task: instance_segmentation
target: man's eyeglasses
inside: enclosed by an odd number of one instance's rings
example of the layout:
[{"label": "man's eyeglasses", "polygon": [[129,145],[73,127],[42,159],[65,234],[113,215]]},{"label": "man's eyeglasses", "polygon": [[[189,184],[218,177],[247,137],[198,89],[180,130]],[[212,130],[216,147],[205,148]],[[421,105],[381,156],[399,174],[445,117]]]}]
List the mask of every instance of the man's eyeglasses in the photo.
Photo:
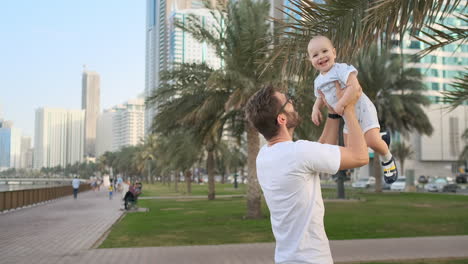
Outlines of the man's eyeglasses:
[{"label": "man's eyeglasses", "polygon": [[281,107],[278,112],[276,116],[277,116],[284,111],[285,106],[289,103],[293,105],[294,105],[294,99],[291,95],[287,95],[286,93],[286,101]]}]

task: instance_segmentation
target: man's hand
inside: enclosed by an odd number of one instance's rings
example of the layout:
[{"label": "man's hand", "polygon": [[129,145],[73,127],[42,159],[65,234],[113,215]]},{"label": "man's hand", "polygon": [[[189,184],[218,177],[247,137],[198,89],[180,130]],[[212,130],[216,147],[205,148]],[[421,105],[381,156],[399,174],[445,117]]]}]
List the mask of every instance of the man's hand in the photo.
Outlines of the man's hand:
[{"label": "man's hand", "polygon": [[337,114],[342,116],[344,113],[345,105],[344,107],[341,103],[341,101],[339,101],[334,108],[334,110]]}]

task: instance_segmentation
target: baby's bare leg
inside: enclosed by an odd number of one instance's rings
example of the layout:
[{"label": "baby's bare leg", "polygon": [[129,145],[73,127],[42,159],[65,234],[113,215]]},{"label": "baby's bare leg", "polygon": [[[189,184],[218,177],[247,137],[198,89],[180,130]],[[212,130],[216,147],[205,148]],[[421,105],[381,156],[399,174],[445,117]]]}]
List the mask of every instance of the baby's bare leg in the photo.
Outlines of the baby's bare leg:
[{"label": "baby's bare leg", "polygon": [[389,151],[388,147],[384,140],[383,141],[380,135],[380,131],[379,128],[374,128],[369,130],[364,134],[364,136],[368,147],[372,149],[381,156],[382,156],[386,155]]}]

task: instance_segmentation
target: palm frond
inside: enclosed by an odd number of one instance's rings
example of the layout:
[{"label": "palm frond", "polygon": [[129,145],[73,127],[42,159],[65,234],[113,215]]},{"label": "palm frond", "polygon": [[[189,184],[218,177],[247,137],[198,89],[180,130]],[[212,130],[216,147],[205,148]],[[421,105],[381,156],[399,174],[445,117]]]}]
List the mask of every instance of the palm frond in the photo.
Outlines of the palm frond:
[{"label": "palm frond", "polygon": [[[366,50],[378,40],[388,44],[391,38],[396,34],[403,34],[409,27],[413,33],[420,29],[425,25],[429,25],[442,18],[448,13],[453,11],[461,1],[439,0],[415,0],[411,1],[403,0],[380,0],[376,1],[360,0],[330,0],[323,4],[317,4],[310,0],[291,0],[293,7],[285,7],[286,13],[293,22],[289,23],[278,20],[274,20],[281,27],[278,31],[277,42],[271,56],[264,61],[264,69],[278,63],[282,66],[283,73],[286,78],[290,76],[297,76],[303,81],[310,72],[310,66],[306,59],[307,55],[306,46],[312,35],[325,35],[331,38],[337,50],[337,55],[342,61],[347,62],[356,57],[360,49]],[[296,19],[295,15],[299,15],[302,19]]]},{"label": "palm frond", "polygon": [[456,77],[454,82],[450,85],[454,87],[454,90],[450,91],[447,91],[443,92],[444,98],[444,99],[447,103],[451,104],[451,108],[452,110],[461,105],[462,105],[468,101],[468,71],[465,70],[465,71],[461,77]]},{"label": "palm frond", "polygon": [[[466,27],[461,27],[449,26],[442,23],[436,23],[435,26],[429,25],[425,27],[423,31],[420,32],[421,36],[415,34],[411,35],[416,39],[428,45],[428,47],[420,51],[416,54],[416,58],[421,58],[434,51],[456,42],[459,48],[468,41],[468,32]],[[454,16],[465,24],[468,23],[468,14],[462,14],[460,15]]]}]

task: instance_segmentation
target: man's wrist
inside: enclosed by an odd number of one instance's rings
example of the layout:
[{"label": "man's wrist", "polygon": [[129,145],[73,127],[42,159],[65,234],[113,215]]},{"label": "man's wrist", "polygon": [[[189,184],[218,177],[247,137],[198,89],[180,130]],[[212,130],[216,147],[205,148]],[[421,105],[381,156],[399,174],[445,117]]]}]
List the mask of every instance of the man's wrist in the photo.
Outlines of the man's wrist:
[{"label": "man's wrist", "polygon": [[333,119],[338,119],[342,118],[342,116],[335,113],[328,113],[328,118]]}]

